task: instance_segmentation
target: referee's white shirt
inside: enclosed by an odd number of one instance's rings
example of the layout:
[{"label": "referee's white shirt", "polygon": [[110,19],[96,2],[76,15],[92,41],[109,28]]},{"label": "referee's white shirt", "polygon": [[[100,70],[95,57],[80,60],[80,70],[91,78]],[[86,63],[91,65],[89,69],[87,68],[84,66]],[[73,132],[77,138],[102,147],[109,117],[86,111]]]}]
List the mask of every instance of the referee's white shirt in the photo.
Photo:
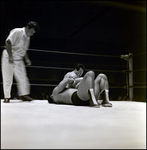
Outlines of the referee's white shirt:
[{"label": "referee's white shirt", "polygon": [[[18,60],[22,59],[25,55],[27,50],[28,50],[30,42],[30,37],[27,36],[25,32],[25,27],[21,28],[16,28],[11,30],[10,33],[7,38],[6,41],[9,40],[11,41],[12,49],[12,55],[14,60]],[[4,57],[7,58],[8,58],[8,54],[6,50],[4,50]]]}]

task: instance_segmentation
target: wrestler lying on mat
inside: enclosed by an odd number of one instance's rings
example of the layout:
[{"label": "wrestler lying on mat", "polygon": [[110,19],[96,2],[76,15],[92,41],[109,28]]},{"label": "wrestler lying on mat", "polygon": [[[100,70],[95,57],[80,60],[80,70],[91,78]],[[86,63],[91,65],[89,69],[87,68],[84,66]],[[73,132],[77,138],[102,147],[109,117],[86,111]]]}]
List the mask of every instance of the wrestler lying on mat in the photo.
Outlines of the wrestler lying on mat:
[{"label": "wrestler lying on mat", "polygon": [[109,87],[108,80],[106,75],[101,73],[95,79],[95,74],[93,71],[89,71],[83,76],[85,77],[81,77],[84,72],[85,68],[84,65],[80,64],[77,64],[72,72],[68,72],[64,77],[62,81],[54,88],[51,95],[48,100],[49,103],[66,104],[71,104],[79,106],[83,106],[100,107],[100,103],[99,105],[98,101],[101,95],[103,101],[101,102],[102,106],[107,107],[112,107],[112,105],[109,100]]}]

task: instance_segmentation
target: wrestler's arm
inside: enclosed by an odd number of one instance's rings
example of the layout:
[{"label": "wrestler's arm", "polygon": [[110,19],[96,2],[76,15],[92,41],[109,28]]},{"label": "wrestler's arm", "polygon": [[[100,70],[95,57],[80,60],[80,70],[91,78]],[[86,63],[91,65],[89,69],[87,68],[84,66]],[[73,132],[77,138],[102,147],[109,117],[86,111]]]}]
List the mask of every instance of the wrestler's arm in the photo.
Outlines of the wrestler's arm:
[{"label": "wrestler's arm", "polygon": [[79,77],[81,78],[76,78],[74,82],[75,82],[76,85],[75,86],[76,89],[79,87],[80,83],[83,79],[83,77]]},{"label": "wrestler's arm", "polygon": [[83,77],[78,77],[80,78],[76,78],[75,81],[76,84],[82,81],[80,80],[83,80]]},{"label": "wrestler's arm", "polygon": [[74,82],[67,85],[69,86],[66,87],[71,88],[76,88],[77,89],[80,83],[83,78],[84,77],[77,78],[76,76],[76,79],[74,75],[73,77],[73,74],[70,72],[69,72],[63,77],[65,78],[74,79]]},{"label": "wrestler's arm", "polygon": [[71,72],[69,72],[65,74],[64,79],[66,78],[70,78],[74,79],[75,78]]},{"label": "wrestler's arm", "polygon": [[54,88],[53,93],[54,97],[57,93],[58,94],[65,89],[66,85],[72,83],[73,81],[73,79],[70,79],[66,78],[64,79]]},{"label": "wrestler's arm", "polygon": [[66,88],[74,88],[75,86],[74,82],[74,78],[75,78],[71,72],[69,72],[65,74],[64,79],[71,79],[73,82],[67,84]]}]

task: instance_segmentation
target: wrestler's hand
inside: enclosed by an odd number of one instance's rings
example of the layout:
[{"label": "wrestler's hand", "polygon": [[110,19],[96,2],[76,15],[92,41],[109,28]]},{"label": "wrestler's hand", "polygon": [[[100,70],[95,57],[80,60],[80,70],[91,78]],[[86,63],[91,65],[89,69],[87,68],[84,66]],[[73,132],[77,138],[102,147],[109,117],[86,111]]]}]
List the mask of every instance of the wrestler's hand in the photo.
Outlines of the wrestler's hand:
[{"label": "wrestler's hand", "polygon": [[68,81],[69,85],[70,84],[74,83],[74,79],[73,78],[69,78]]},{"label": "wrestler's hand", "polygon": [[27,65],[31,65],[31,61],[28,59],[25,60],[25,61]]}]

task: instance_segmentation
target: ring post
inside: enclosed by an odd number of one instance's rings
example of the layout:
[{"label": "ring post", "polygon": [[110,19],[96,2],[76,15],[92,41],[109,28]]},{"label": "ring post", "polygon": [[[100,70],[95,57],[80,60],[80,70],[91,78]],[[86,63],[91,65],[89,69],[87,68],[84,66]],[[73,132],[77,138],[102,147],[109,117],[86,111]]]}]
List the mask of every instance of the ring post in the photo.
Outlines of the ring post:
[{"label": "ring post", "polygon": [[132,53],[129,53],[129,98],[131,102],[133,99],[133,58]]}]

